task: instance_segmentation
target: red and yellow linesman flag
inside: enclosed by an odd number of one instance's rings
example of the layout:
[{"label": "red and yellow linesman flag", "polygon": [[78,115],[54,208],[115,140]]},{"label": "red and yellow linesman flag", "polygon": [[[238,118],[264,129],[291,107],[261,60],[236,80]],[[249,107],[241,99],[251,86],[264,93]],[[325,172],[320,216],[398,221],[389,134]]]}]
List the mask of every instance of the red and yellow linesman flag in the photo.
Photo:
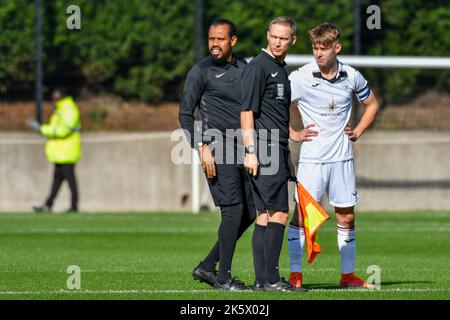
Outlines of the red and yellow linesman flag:
[{"label": "red and yellow linesman flag", "polygon": [[309,257],[308,262],[311,265],[316,255],[320,254],[321,248],[317,240],[317,230],[325,221],[329,219],[329,215],[325,211],[315,200],[303,186],[298,180],[296,184],[299,203],[300,212],[304,225],[306,243],[307,247],[308,257]]}]

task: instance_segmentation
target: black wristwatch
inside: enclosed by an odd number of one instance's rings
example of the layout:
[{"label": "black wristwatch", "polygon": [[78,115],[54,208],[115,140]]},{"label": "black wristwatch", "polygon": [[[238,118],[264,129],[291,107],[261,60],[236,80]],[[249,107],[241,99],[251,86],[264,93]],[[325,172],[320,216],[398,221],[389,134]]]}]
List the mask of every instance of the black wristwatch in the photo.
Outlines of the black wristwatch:
[{"label": "black wristwatch", "polygon": [[255,146],[253,145],[248,145],[250,146],[246,146],[245,149],[245,153],[250,154],[254,154],[256,153]]}]

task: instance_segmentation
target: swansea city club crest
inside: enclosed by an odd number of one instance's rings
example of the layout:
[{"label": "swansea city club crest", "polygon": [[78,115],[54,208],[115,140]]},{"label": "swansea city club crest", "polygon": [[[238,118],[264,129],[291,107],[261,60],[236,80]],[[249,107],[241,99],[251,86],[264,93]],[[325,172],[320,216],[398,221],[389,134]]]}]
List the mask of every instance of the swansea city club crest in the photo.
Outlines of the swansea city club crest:
[{"label": "swansea city club crest", "polygon": [[334,99],[332,96],[332,99],[328,106],[330,111],[332,112],[334,111],[336,107],[336,102],[335,104]]}]

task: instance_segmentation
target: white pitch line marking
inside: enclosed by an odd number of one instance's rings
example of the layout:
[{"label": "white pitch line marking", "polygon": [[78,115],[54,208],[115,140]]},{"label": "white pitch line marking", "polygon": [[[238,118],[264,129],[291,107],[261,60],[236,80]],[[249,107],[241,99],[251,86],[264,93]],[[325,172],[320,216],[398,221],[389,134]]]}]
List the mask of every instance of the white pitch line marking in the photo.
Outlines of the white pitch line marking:
[{"label": "white pitch line marking", "polygon": [[[207,290],[182,290],[172,289],[170,290],[68,290],[46,291],[0,291],[0,295],[33,295],[56,294],[129,294],[138,293],[136,294],[145,293],[151,294],[166,293],[215,293],[219,294],[224,293],[223,291]],[[378,290],[362,289],[309,289],[309,292],[330,292],[334,293],[353,292],[362,292],[366,293],[381,292],[450,292],[450,289],[437,289],[425,288],[423,289],[401,288],[395,289],[382,289]]]}]

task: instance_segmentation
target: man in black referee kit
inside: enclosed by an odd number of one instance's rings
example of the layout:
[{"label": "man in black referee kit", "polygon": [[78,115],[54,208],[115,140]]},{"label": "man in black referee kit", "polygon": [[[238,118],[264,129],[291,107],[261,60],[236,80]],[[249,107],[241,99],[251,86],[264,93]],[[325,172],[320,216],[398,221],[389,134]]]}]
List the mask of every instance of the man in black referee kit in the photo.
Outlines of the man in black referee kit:
[{"label": "man in black referee kit", "polygon": [[270,24],[267,34],[268,44],[266,48],[252,60],[243,71],[241,80],[242,88],[242,103],[241,124],[245,147],[244,166],[252,177],[253,196],[258,214],[252,240],[255,275],[254,291],[280,291],[284,292],[305,291],[301,288],[297,289],[280,277],[278,263],[283,241],[285,226],[287,222],[289,207],[288,200],[289,160],[290,154],[288,149],[290,108],[291,98],[290,84],[286,70],[284,60],[290,46],[296,42],[296,24],[292,19],[286,16],[274,18]]},{"label": "man in black referee kit", "polygon": [[[192,148],[198,150],[203,170],[207,177],[210,190],[216,206],[220,206],[221,214],[221,221],[218,232],[218,240],[206,258],[195,267],[192,274],[195,279],[208,284],[219,290],[240,291],[249,290],[241,280],[231,276],[231,264],[237,240],[254,221],[256,217],[256,212],[253,202],[249,176],[242,165],[243,159],[238,162],[237,147],[234,131],[240,128],[241,96],[241,73],[247,61],[232,54],[232,47],[237,43],[236,28],[231,21],[224,19],[218,19],[211,24],[208,34],[208,44],[210,55],[200,61],[192,67],[187,76],[182,97],[180,102],[179,119],[182,127],[185,131]],[[198,142],[194,138],[194,111],[198,105],[202,122],[202,133]],[[219,260],[219,272],[215,271],[215,265]],[[226,133],[226,129],[232,129],[230,133]]]}]

